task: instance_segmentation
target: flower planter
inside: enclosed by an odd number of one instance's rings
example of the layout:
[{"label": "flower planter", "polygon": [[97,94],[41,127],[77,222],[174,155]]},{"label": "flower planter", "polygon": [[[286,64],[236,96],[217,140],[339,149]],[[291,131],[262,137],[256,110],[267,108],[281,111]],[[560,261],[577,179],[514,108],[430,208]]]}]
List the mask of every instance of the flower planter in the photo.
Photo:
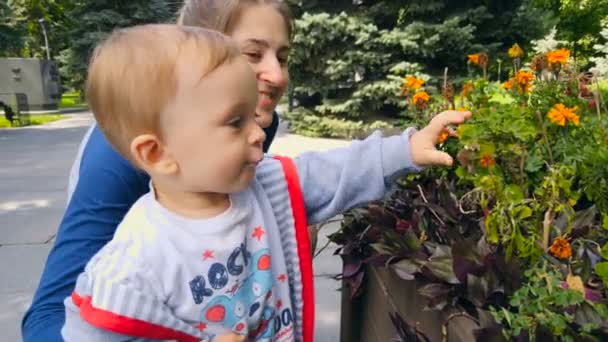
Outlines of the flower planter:
[{"label": "flower planter", "polygon": [[[421,280],[404,280],[400,278],[391,270],[383,267],[374,267],[366,266],[363,293],[354,299],[350,299],[348,286],[343,285],[342,295],[341,342],[362,341],[369,342],[381,342],[392,341],[397,335],[397,331],[390,318],[389,313],[397,311],[403,319],[423,333],[432,341],[444,341],[443,324],[451,315],[457,314],[457,310],[448,310],[447,312],[425,311],[426,300],[417,293],[418,289],[424,285]],[[478,328],[477,324],[468,318],[455,316],[447,323],[447,341],[475,341],[473,331]]]}]

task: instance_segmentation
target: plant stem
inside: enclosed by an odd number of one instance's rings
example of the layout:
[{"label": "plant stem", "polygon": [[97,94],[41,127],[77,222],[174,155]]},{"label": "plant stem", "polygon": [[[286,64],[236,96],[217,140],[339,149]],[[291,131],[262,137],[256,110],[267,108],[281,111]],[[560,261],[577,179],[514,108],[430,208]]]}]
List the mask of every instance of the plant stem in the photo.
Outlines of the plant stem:
[{"label": "plant stem", "polygon": [[448,334],[449,333],[448,326],[450,321],[455,318],[462,317],[466,318],[472,321],[479,326],[480,326],[480,321],[472,316],[465,312],[458,312],[450,315],[443,324],[441,328],[442,336],[442,342],[446,342],[449,341]]},{"label": "plant stem", "polygon": [[[431,212],[440,222],[443,226],[446,226],[446,224],[434,210],[429,206],[428,207]],[[419,191],[423,200],[426,204],[429,204],[428,200],[426,198],[422,189],[420,185],[417,185]]]},{"label": "plant stem", "polygon": [[448,78],[447,80],[448,74],[448,67],[445,67],[444,71],[443,82],[443,89],[444,97],[448,106],[448,110],[453,108],[450,108],[451,104],[449,99],[447,95],[448,95],[447,90],[447,86]]},{"label": "plant stem", "polygon": [[537,117],[541,126],[543,135],[547,148],[551,164],[555,163],[554,162],[552,154],[552,150],[549,141],[547,131],[541,114],[538,110],[537,113]]},{"label": "plant stem", "polygon": [[548,250],[549,245],[550,229],[553,219],[554,214],[552,205],[545,213],[543,223],[543,237],[542,246],[544,251]]},{"label": "plant stem", "polygon": [[596,76],[593,77],[595,85],[594,98],[596,106],[597,113],[600,120],[600,122],[602,118],[601,113],[601,104],[605,105],[602,94],[601,95],[599,83]]}]

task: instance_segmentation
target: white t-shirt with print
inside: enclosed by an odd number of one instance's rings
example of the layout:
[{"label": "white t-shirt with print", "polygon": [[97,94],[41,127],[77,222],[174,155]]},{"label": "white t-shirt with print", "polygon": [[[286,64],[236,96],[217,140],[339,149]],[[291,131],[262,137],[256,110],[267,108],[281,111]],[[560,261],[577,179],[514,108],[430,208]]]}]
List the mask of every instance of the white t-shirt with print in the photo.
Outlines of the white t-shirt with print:
[{"label": "white t-shirt with print", "polygon": [[294,341],[293,312],[286,266],[279,236],[277,226],[266,227],[264,223],[275,225],[274,220],[263,219],[265,215],[273,215],[262,211],[252,189],[230,196],[231,206],[224,213],[209,219],[191,219],[176,215],[160,205],[155,199],[153,191],[140,198],[133,206],[117,229],[114,238],[87,265],[86,272],[93,275],[97,273],[112,274],[113,280],[153,295],[171,309],[177,317],[207,334],[218,336],[231,331],[248,336],[249,340],[262,341]]}]

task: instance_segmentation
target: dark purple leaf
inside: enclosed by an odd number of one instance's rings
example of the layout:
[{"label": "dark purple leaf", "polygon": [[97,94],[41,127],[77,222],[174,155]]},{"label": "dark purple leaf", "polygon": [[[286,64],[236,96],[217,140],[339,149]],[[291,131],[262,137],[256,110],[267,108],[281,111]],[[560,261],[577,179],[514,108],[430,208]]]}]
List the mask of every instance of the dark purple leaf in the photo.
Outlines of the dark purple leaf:
[{"label": "dark purple leaf", "polygon": [[591,268],[594,269],[595,269],[596,264],[602,261],[602,257],[598,254],[592,249],[590,248],[586,248],[585,251],[586,251],[586,255],[589,259]]},{"label": "dark purple leaf", "polygon": [[353,277],[355,275],[361,270],[362,262],[359,260],[353,260],[349,262],[344,262],[343,271],[343,276],[347,278]]},{"label": "dark purple leaf", "polygon": [[582,302],[577,308],[575,315],[575,322],[580,325],[583,325],[587,323],[594,323],[601,327],[606,327],[607,324],[602,318],[592,305],[586,302]]},{"label": "dark purple leaf", "polygon": [[446,295],[452,291],[452,287],[449,285],[441,283],[432,283],[425,285],[417,290],[420,295],[428,299],[432,299],[438,297]]},{"label": "dark purple leaf", "polygon": [[448,305],[449,301],[450,294],[452,293],[452,286],[442,283],[431,283],[424,286],[416,291],[427,300],[426,306],[423,310],[435,310],[439,311],[444,309]]},{"label": "dark purple leaf", "polygon": [[[596,290],[589,288],[585,286],[584,289],[584,299],[594,303],[598,303],[602,302],[603,298],[602,293],[600,290]],[[561,286],[564,290],[568,290],[570,287],[566,281],[562,281],[560,284]]]},{"label": "dark purple leaf", "polygon": [[394,327],[397,332],[398,337],[397,341],[404,342],[430,342],[430,339],[423,333],[408,323],[402,318],[398,312],[390,313],[389,312],[389,316]]},{"label": "dark purple leaf", "polygon": [[453,262],[450,247],[442,245],[438,245],[433,254],[428,261],[424,266],[431,274],[439,279],[451,284],[458,284],[460,283],[453,270]]},{"label": "dark purple leaf", "polygon": [[396,223],[395,230],[398,232],[403,234],[411,230],[412,228],[412,222],[406,220],[400,219],[398,219]]},{"label": "dark purple leaf", "polygon": [[480,277],[485,271],[485,267],[483,264],[482,259],[477,250],[476,245],[473,241],[467,240],[456,241],[452,246],[453,269],[456,276],[462,284],[466,284],[467,274],[473,274]]},{"label": "dark purple leaf", "polygon": [[369,221],[372,226],[378,226],[384,228],[393,228],[395,225],[395,217],[383,207],[375,204],[369,204],[366,217]]},{"label": "dark purple leaf", "polygon": [[391,265],[397,275],[401,278],[405,280],[412,280],[415,278],[415,274],[420,272],[422,262],[420,262],[408,259],[404,259]]},{"label": "dark purple leaf", "polygon": [[595,206],[590,207],[590,208],[577,211],[575,214],[575,218],[572,224],[572,230],[571,234],[572,238],[576,238],[581,237],[586,235],[592,225],[593,226],[595,218],[597,214],[597,210]]},{"label": "dark purple leaf", "polygon": [[350,291],[350,295],[351,299],[355,297],[359,294],[363,282],[364,276],[364,272],[358,272],[354,277],[350,278],[349,278],[348,282]]},{"label": "dark purple leaf", "polygon": [[472,302],[475,306],[480,307],[484,307],[487,303],[489,298],[493,295],[497,293],[504,293],[504,289],[498,283],[491,272],[489,272],[480,277],[478,277],[470,273],[467,277],[467,299]]},{"label": "dark purple leaf", "polygon": [[375,267],[382,267],[386,266],[386,264],[391,258],[395,258],[394,256],[383,254],[376,254],[369,257],[363,261],[366,264]]}]

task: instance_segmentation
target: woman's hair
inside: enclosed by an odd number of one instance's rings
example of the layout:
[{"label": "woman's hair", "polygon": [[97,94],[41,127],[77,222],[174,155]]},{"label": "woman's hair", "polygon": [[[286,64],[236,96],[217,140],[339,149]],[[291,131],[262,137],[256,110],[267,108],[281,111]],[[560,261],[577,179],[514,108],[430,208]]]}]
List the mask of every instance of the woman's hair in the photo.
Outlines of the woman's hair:
[{"label": "woman's hair", "polygon": [[280,0],[186,0],[180,11],[177,23],[180,25],[193,26],[216,30],[226,34],[230,34],[239,18],[242,11],[248,7],[256,5],[265,5],[272,6],[283,17],[289,38],[291,39],[293,30],[293,19],[289,9],[285,3]]}]

